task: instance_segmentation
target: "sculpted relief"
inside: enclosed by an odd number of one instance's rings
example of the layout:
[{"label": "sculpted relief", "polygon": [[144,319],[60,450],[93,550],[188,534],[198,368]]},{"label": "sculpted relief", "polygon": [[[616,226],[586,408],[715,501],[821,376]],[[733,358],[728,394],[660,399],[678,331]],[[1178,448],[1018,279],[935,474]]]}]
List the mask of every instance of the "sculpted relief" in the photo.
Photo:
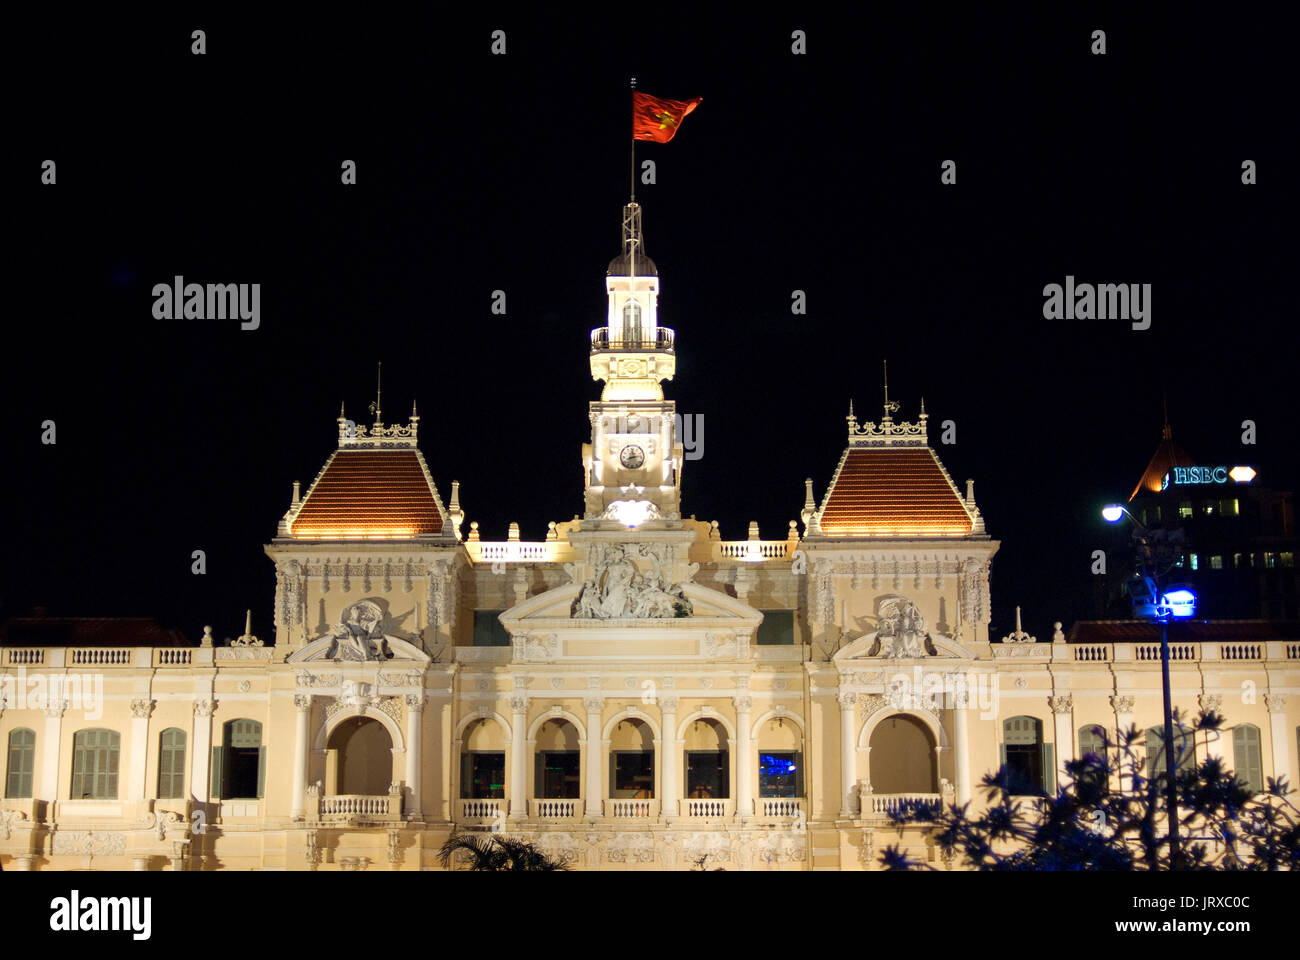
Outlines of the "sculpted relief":
[{"label": "sculpted relief", "polygon": [[926,620],[918,608],[908,598],[897,596],[885,598],[880,604],[876,641],[868,655],[894,659],[914,659],[936,654],[928,634]]},{"label": "sculpted relief", "polygon": [[392,634],[393,626],[384,606],[374,600],[361,600],[344,608],[337,623],[314,641],[327,637],[333,641],[324,659],[340,661],[366,661],[387,660],[393,656],[387,640],[401,638]]},{"label": "sculpted relief", "polygon": [[590,551],[592,574],[583,585],[571,608],[571,616],[576,619],[657,619],[687,617],[693,614],[692,603],[684,596],[681,584],[670,584],[668,548],[663,545],[626,543],[622,544],[593,544]]}]

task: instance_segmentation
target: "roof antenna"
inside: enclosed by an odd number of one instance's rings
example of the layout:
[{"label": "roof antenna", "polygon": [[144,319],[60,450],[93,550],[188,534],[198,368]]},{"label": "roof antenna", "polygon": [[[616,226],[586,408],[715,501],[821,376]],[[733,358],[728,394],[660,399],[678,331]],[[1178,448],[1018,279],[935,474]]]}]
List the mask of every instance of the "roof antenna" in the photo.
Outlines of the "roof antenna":
[{"label": "roof antenna", "polygon": [[369,406],[370,412],[375,415],[375,425],[378,426],[382,425],[382,413],[380,404],[381,398],[382,372],[382,362],[378,362],[377,383],[377,396],[376,401]]},{"label": "roof antenna", "polygon": [[1169,424],[1167,404],[1167,391],[1162,386],[1162,402],[1164,422],[1162,435],[1165,440],[1171,439],[1172,434],[1170,425]]}]

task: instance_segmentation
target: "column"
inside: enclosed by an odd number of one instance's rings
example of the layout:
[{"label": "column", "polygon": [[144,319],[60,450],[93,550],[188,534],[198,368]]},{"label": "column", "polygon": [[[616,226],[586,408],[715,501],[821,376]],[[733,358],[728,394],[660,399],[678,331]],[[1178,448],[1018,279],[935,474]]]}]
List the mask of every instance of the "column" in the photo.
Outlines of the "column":
[{"label": "column", "polygon": [[841,803],[840,816],[845,817],[852,817],[856,809],[855,796],[857,792],[856,762],[855,709],[857,698],[855,693],[842,692],[837,697],[840,709],[841,749]]},{"label": "column", "polygon": [[[1229,731],[1220,730],[1215,732],[1207,732],[1207,753],[1210,758],[1226,759],[1226,739],[1232,735]],[[1208,712],[1212,711],[1222,716],[1222,696],[1214,694],[1203,694],[1198,697],[1198,702],[1201,709]],[[1229,760],[1228,765],[1230,770],[1232,765]]]},{"label": "column", "polygon": [[602,762],[602,720],[603,697],[586,697],[583,702],[587,712],[586,719],[586,736],[584,761],[586,809],[587,819],[597,819],[603,815]]},{"label": "column", "polygon": [[125,797],[126,801],[140,801],[146,798],[146,770],[147,766],[149,717],[154,707],[154,701],[150,699],[133,699],[131,703],[132,717],[130,739],[130,753]]},{"label": "column", "polygon": [[956,797],[956,803],[960,805],[971,801],[970,762],[968,727],[969,692],[963,689],[955,701],[956,705],[953,715],[954,739],[954,770]]},{"label": "column", "polygon": [[1054,778],[1058,786],[1066,781],[1065,764],[1068,760],[1075,759],[1077,752],[1077,740],[1073,730],[1073,707],[1071,694],[1049,696],[1049,703],[1054,716],[1055,759],[1057,770]]},{"label": "column", "polygon": [[1273,777],[1280,779],[1284,777],[1289,778],[1290,761],[1288,748],[1290,733],[1287,727],[1285,711],[1287,702],[1287,694],[1270,693],[1265,695],[1266,705],[1269,713],[1272,745]]},{"label": "column", "polygon": [[748,819],[755,816],[752,779],[753,762],[751,740],[751,721],[752,697],[747,695],[734,697],[737,728],[737,756],[736,773],[738,781],[736,815],[741,818]]},{"label": "column", "polygon": [[510,781],[509,816],[513,819],[523,819],[526,815],[527,806],[526,802],[525,729],[528,698],[520,693],[509,698],[512,711],[512,744],[510,762]]},{"label": "column", "polygon": [[[1130,695],[1111,695],[1110,702],[1116,717],[1116,726],[1115,731],[1111,739],[1118,742],[1123,731],[1127,730],[1133,724],[1133,713],[1136,699]],[[1115,772],[1116,785],[1121,790],[1126,788],[1123,772]],[[1140,745],[1136,749],[1141,750]]]},{"label": "column", "polygon": [[675,733],[676,729],[676,713],[679,703],[678,696],[664,696],[660,698],[662,733],[661,739],[662,777],[661,817],[677,817],[679,810],[681,789],[678,783],[678,768],[679,764]]},{"label": "column", "polygon": [[292,798],[290,815],[292,820],[303,820],[305,816],[305,793],[309,774],[308,765],[308,741],[312,703],[313,697],[309,694],[295,694],[296,721],[292,775]]},{"label": "column", "polygon": [[210,799],[210,783],[211,744],[212,738],[211,717],[216,705],[215,701],[208,699],[195,700],[193,710],[194,716],[192,769],[191,774],[191,793],[194,800],[201,803],[207,803]]},{"label": "column", "polygon": [[422,764],[422,718],[426,700],[424,694],[406,695],[407,717],[405,778],[408,791],[409,808],[405,811],[409,819],[422,819],[421,792]]},{"label": "column", "polygon": [[60,753],[61,720],[67,701],[61,701],[57,703],[48,703],[44,710],[46,720],[43,736],[44,740],[39,798],[48,802],[52,802],[58,799],[58,777],[61,764]]}]

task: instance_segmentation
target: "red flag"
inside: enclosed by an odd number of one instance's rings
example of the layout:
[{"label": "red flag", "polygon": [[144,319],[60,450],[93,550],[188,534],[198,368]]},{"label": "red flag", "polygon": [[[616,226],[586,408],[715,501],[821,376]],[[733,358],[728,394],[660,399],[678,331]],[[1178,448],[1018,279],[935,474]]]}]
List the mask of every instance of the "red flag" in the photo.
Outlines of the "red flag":
[{"label": "red flag", "polygon": [[697,97],[687,101],[680,101],[658,98],[633,91],[633,139],[666,143],[673,138],[684,118],[698,106],[702,99]]}]

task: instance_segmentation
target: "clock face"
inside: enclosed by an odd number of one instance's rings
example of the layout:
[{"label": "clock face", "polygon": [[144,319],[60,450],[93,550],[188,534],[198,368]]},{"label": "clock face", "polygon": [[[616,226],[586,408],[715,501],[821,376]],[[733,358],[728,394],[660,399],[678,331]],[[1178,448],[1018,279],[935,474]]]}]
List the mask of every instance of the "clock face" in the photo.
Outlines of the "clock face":
[{"label": "clock face", "polygon": [[623,467],[630,469],[636,469],[643,465],[645,461],[645,454],[641,447],[634,445],[628,445],[621,450],[620,457],[620,462]]}]

